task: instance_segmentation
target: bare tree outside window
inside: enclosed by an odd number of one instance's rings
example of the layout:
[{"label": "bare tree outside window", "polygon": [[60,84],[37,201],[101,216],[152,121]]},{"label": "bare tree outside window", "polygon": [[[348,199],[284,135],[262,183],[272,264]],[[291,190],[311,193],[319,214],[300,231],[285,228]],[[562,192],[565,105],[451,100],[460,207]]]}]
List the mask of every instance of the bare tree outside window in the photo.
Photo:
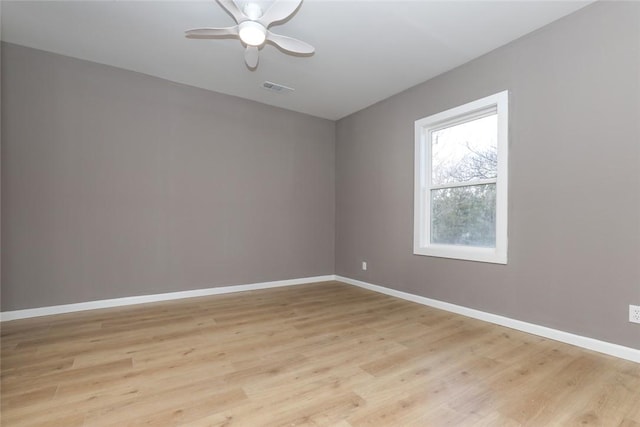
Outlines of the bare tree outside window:
[{"label": "bare tree outside window", "polygon": [[493,114],[482,118],[434,131],[432,137],[432,185],[438,187],[431,190],[431,243],[487,247],[495,247],[496,235],[496,184],[498,155],[497,150],[497,115]]}]

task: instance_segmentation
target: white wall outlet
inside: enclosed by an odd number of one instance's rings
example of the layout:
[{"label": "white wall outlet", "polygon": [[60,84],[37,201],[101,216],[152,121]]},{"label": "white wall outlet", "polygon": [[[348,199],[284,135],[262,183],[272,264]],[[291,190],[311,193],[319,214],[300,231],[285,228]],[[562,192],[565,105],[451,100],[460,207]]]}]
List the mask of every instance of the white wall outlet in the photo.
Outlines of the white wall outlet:
[{"label": "white wall outlet", "polygon": [[629,321],[633,323],[639,323],[640,325],[640,306],[636,305],[629,305]]},{"label": "white wall outlet", "polygon": [[366,261],[362,261],[362,270],[365,271],[367,270],[367,263]]}]

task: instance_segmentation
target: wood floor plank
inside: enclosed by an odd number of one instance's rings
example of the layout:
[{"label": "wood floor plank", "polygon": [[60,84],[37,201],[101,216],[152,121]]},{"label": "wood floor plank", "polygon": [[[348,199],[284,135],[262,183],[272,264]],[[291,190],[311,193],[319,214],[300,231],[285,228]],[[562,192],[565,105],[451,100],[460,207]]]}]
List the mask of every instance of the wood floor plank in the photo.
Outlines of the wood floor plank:
[{"label": "wood floor plank", "polygon": [[640,364],[624,361],[554,341],[335,282],[320,283],[12,321],[1,323],[0,422],[3,426],[294,426],[519,426],[559,425],[640,426]]}]

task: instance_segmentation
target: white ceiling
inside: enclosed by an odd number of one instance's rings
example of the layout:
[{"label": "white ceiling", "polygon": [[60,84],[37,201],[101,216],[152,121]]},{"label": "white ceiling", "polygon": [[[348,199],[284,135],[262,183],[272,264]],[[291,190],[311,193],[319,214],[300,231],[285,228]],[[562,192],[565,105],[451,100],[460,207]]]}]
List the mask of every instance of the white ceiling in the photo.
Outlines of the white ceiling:
[{"label": "white ceiling", "polygon": [[[215,1],[1,1],[2,40],[13,43],[106,64],[333,120],[338,119],[462,64],[587,5],[592,1],[446,1],[306,0],[290,20],[281,25],[270,27],[273,32],[301,39],[313,45],[317,52],[311,57],[288,56],[270,44],[261,49],[258,69],[252,72],[244,65],[242,44],[236,39],[194,40],[184,38],[184,29],[235,25],[233,20]],[[286,94],[271,93],[260,86],[266,80],[295,88],[294,92]]]}]

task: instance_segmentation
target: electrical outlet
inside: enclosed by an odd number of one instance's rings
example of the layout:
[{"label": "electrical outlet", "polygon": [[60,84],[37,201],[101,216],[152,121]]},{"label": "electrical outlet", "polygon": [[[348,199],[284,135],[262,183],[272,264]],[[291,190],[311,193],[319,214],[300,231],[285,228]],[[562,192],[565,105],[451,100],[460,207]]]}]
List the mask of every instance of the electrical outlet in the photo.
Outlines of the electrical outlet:
[{"label": "electrical outlet", "polygon": [[640,325],[640,306],[634,305],[629,305],[629,321],[633,323],[639,323]]},{"label": "electrical outlet", "polygon": [[364,261],[362,263],[362,270],[365,271],[367,270],[367,263],[368,262]]}]

